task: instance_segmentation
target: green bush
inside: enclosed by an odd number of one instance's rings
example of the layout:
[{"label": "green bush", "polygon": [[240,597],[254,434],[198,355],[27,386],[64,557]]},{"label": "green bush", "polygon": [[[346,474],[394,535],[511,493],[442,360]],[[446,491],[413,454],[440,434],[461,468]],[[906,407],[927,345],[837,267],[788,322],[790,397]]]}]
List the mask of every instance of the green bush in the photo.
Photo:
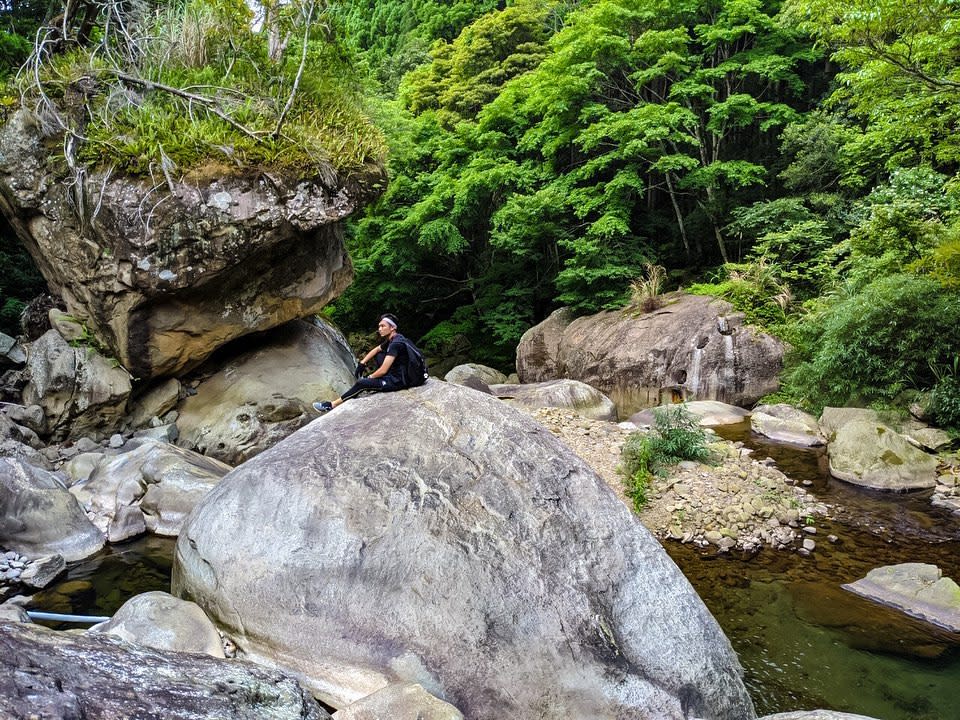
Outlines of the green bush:
[{"label": "green bush", "polygon": [[960,295],[929,278],[899,274],[875,280],[858,293],[839,298],[806,317],[797,327],[798,346],[783,377],[784,393],[815,412],[825,405],[841,406],[891,403],[905,389],[927,390],[938,384],[935,368],[949,365],[960,352]]},{"label": "green bush", "polygon": [[779,280],[776,267],[762,259],[752,263],[729,263],[724,265],[711,282],[693,284],[687,291],[693,294],[709,295],[727,300],[737,310],[744,313],[746,321],[751,324],[766,328],[776,327],[785,322],[792,298],[789,288]]},{"label": "green bush", "polygon": [[624,477],[628,496],[633,500],[635,509],[639,512],[646,504],[650,482],[655,475],[661,475],[671,466],[684,460],[706,462],[711,459],[705,430],[700,426],[697,418],[689,413],[681,404],[665,409],[658,408],[654,410],[654,427],[650,433],[635,432],[629,436],[621,452],[620,472]]}]

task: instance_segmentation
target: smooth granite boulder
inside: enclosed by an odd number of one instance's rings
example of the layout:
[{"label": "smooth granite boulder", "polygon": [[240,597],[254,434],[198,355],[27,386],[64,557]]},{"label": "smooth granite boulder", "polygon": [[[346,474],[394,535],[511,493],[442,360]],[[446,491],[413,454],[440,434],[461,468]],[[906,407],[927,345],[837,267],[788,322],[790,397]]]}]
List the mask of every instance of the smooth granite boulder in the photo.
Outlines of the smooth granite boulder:
[{"label": "smooth granite boulder", "polygon": [[552,380],[538,383],[518,384],[497,384],[489,386],[490,391],[499,398],[531,408],[554,407],[572,410],[587,418],[615,422],[617,418],[617,409],[613,402],[601,392],[584,383],[573,380]]},{"label": "smooth granite boulder", "polygon": [[215,657],[224,658],[222,642],[216,628],[196,604],[182,600],[162,591],[151,591],[134,596],[125,602],[108,621],[92,626],[86,632],[107,634],[125,641],[155,648],[183,652],[203,653]]},{"label": "smooth granite boulder", "polygon": [[68,561],[82,559],[95,553],[105,545],[105,536],[87,517],[81,507],[60,478],[52,473],[15,458],[0,457],[0,546],[13,549],[30,557],[58,554]]},{"label": "smooth granite boulder", "polygon": [[395,682],[415,682],[473,719],[540,718],[747,720],[755,715],[735,652],[698,596],[655,539],[597,475],[544,427],[498,399],[433,379],[420,388],[353,399],[228,474],[187,519],[176,548],[171,592],[197,602],[248,658],[293,670],[328,704],[341,708]]},{"label": "smooth granite boulder", "polygon": [[960,633],[960,588],[955,581],[942,575],[942,571],[935,565],[923,563],[903,563],[895,565],[872,569],[863,579],[843,585],[845,589],[884,605],[898,609],[909,615],[926,621],[955,633]]}]

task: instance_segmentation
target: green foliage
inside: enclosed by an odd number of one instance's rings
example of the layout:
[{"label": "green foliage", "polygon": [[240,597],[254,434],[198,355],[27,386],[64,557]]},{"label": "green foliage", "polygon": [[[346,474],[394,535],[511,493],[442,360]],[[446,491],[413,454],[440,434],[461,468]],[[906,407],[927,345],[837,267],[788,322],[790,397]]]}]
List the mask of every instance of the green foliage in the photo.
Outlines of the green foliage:
[{"label": "green foliage", "polygon": [[210,164],[222,168],[284,168],[327,178],[337,171],[345,181],[353,177],[365,181],[384,153],[382,137],[367,119],[357,84],[351,82],[350,60],[332,36],[329,18],[307,1],[269,7],[263,30],[253,31],[250,12],[241,0],[180,0],[143,14],[139,5],[124,10],[122,33],[116,24],[104,24],[98,45],[81,44],[68,53],[52,52],[54,46],[44,43],[32,60],[36,71],[22,75],[20,85],[27,98],[39,99],[83,140],[76,159],[85,164],[109,166],[120,172],[157,177],[176,175]]},{"label": "green foliage", "polygon": [[930,411],[939,426],[960,431],[960,356],[954,356],[952,364],[939,366],[935,365],[930,368],[936,377],[936,383],[931,393]]},{"label": "green foliage", "polygon": [[696,283],[687,288],[691,294],[709,295],[722,298],[731,303],[737,311],[743,312],[747,323],[774,330],[787,320],[787,312],[793,299],[789,289],[779,278],[779,270],[762,259],[753,263],[727,264],[720,269],[712,282]]},{"label": "green foliage", "polygon": [[710,462],[712,455],[707,445],[707,437],[697,418],[689,413],[683,405],[677,405],[669,408],[656,408],[654,412],[655,422],[650,433],[636,432],[631,434],[622,448],[620,471],[626,482],[628,496],[632,498],[636,511],[641,511],[647,501],[647,495],[653,476],[663,475],[669,467],[685,460]]},{"label": "green foliage", "polygon": [[879,277],[899,272],[910,263],[919,262],[946,238],[949,225],[957,220],[959,206],[955,197],[945,192],[946,177],[925,166],[915,168],[901,169],[894,172],[887,181],[876,186],[855,210],[861,218],[850,234],[849,242],[848,277],[855,287],[860,287]]},{"label": "green foliage", "polygon": [[651,312],[662,307],[663,301],[660,296],[666,276],[666,269],[659,265],[647,264],[645,268],[645,277],[636,279],[630,285],[631,299],[631,304],[637,307],[642,313]]},{"label": "green foliage", "polygon": [[851,0],[840,4],[831,0],[786,0],[784,21],[801,27],[833,50],[832,58],[841,68],[829,104],[860,123],[861,131],[847,137],[843,147],[850,167],[855,169],[858,183],[870,182],[877,174],[924,161],[953,166],[960,160],[960,138],[955,131],[960,122],[960,105],[955,97],[960,79],[960,65],[956,60],[960,51],[960,34],[955,30],[960,19],[960,6],[953,0],[918,0],[907,4],[896,0]]},{"label": "green foliage", "polygon": [[783,392],[795,401],[816,411],[824,406],[864,405],[873,402],[890,403],[905,389],[925,390],[933,387],[937,380],[931,368],[949,364],[960,351],[960,296],[954,291],[946,291],[936,282],[927,278],[899,274],[877,279],[858,292],[821,302],[821,307],[806,318],[798,328],[798,341],[791,368],[785,373]]},{"label": "green foliage", "polygon": [[6,221],[0,218],[0,290],[0,331],[11,336],[20,335],[20,316],[27,302],[36,296],[47,291],[46,284],[29,255],[21,245]]}]

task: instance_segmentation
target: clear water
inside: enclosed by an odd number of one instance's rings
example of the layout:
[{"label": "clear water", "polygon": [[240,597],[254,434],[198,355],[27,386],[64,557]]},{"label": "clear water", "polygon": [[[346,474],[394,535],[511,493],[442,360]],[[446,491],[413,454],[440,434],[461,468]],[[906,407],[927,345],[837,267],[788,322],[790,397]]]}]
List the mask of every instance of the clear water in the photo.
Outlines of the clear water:
[{"label": "clear water", "polygon": [[[808,489],[825,502],[838,506],[832,519],[818,522],[817,548],[810,558],[766,549],[751,559],[701,554],[695,547],[669,543],[665,546],[724,629],[739,657],[759,714],[823,707],[888,720],[957,720],[960,716],[960,638],[850,594],[839,586],[864,576],[873,567],[901,562],[930,562],[938,565],[948,576],[960,581],[960,520],[929,506],[929,493],[894,495],[871,492],[828,478],[824,454],[770,443],[742,428],[727,435],[756,448],[758,457],[771,456],[788,476],[809,483]],[[168,590],[174,540],[149,537],[113,547],[70,568],[66,577],[34,598],[33,608],[56,612],[109,616],[134,594],[151,590]],[[826,541],[829,533],[839,536],[836,544]]]},{"label": "clear water", "polygon": [[[758,457],[772,456],[788,476],[810,483],[808,489],[820,499],[837,507],[832,519],[818,522],[817,548],[810,557],[765,549],[750,560],[701,554],[697,549],[672,543],[665,546],[720,623],[739,656],[759,715],[799,709],[823,708],[866,715],[885,720],[955,720],[960,717],[960,637],[843,591],[840,585],[859,579],[874,567],[903,562],[926,562],[938,565],[945,574],[960,582],[960,520],[928,504],[930,493],[899,495],[871,492],[829,478],[823,453],[769,443],[743,429],[731,436],[756,449]],[[826,539],[831,533],[839,538],[835,544]]]}]

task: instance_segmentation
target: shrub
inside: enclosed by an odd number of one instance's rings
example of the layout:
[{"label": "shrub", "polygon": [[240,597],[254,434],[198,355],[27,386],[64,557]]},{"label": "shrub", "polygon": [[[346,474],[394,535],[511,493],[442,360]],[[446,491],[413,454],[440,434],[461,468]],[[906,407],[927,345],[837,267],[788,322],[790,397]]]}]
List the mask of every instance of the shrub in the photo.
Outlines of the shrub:
[{"label": "shrub", "polygon": [[635,509],[639,512],[647,503],[649,486],[652,478],[663,474],[671,466],[684,460],[707,462],[712,458],[706,441],[707,435],[695,416],[691,415],[681,404],[664,409],[658,408],[654,410],[654,427],[650,433],[635,432],[629,436],[621,452],[620,472],[624,477],[628,495],[633,501]]},{"label": "shrub", "polygon": [[647,263],[645,267],[646,278],[637,278],[631,285],[631,301],[644,313],[651,312],[662,307],[663,302],[660,296],[666,276],[666,271],[663,266]]},{"label": "shrub", "polygon": [[783,378],[786,394],[816,412],[826,405],[860,405],[891,402],[905,389],[931,389],[938,383],[934,368],[950,364],[960,352],[960,296],[931,279],[899,274],[875,280],[858,293],[841,297],[804,319],[797,328],[800,348]]},{"label": "shrub", "polygon": [[708,295],[723,298],[732,304],[736,310],[743,312],[748,323],[767,328],[778,326],[786,320],[786,313],[793,300],[789,287],[778,279],[777,267],[762,259],[752,263],[729,263],[723,266],[714,280],[710,282],[694,284],[688,290],[691,294]]},{"label": "shrub", "polygon": [[937,377],[937,382],[931,393],[931,400],[929,409],[935,421],[940,427],[949,428],[956,431],[960,431],[960,356],[955,356],[952,365],[943,367],[936,366],[932,368]]}]

